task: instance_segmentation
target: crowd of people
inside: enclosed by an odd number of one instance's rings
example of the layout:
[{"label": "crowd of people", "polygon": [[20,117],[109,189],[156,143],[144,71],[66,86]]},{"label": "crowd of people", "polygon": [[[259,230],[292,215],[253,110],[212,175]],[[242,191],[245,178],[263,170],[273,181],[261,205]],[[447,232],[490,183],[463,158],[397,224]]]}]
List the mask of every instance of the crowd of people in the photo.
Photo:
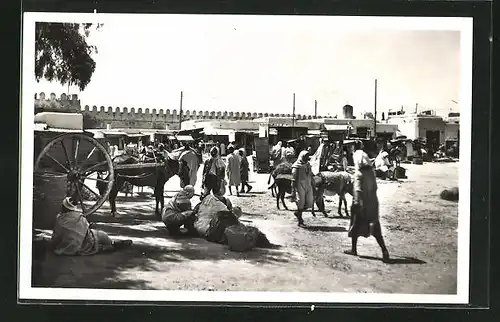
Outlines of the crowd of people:
[{"label": "crowd of people", "polygon": [[226,162],[223,161],[219,149],[215,146],[212,147],[210,151],[210,157],[205,162],[202,175],[202,198],[211,192],[225,194],[225,187],[228,186],[229,192],[232,196],[232,187],[235,187],[235,192],[238,197],[241,193],[245,193],[245,188],[247,193],[251,191],[252,187],[249,183],[249,176],[250,168],[245,149],[243,148],[235,150],[234,144],[228,145],[228,154],[226,158]]},{"label": "crowd of people", "polygon": [[[354,165],[353,186],[353,201],[351,209],[351,219],[348,236],[352,239],[351,249],[345,251],[346,254],[357,255],[357,242],[359,237],[365,237],[374,236],[382,250],[383,260],[389,260],[389,253],[385,245],[379,221],[379,205],[377,195],[376,166],[363,149],[362,141],[356,141],[354,145],[353,161]],[[69,197],[63,201],[61,213],[57,217],[52,237],[55,253],[61,255],[91,255],[96,253],[114,251],[127,247],[132,244],[132,240],[112,240],[105,232],[94,229]],[[224,197],[226,184],[231,195],[232,187],[236,187],[236,194],[243,193],[246,186],[248,192],[252,188],[248,183],[248,162],[246,158],[244,149],[236,150],[233,144],[228,147],[226,162],[223,161],[218,148],[214,146],[210,152],[210,157],[204,164],[202,180],[203,191],[200,197],[200,204],[210,195],[218,201],[227,209],[236,213],[236,217],[241,216],[241,209],[233,207],[228,199]],[[187,235],[198,236],[199,234],[195,226],[197,210],[192,208],[191,200],[195,194],[195,189],[193,185],[187,184],[172,198],[163,209],[161,217],[170,235],[175,236],[181,234],[181,226],[185,229]],[[313,206],[315,186],[313,174],[310,162],[310,151],[302,150],[292,165],[292,194],[297,206],[295,213],[299,226],[304,226],[302,214]],[[280,149],[284,154],[284,160],[288,163],[291,150],[281,145]],[[382,150],[379,158],[385,158],[386,152]]]},{"label": "crowd of people", "polygon": [[[330,169],[329,167],[332,166],[337,170],[342,171],[346,171],[348,166],[348,160],[351,153],[347,146],[343,145],[342,141],[334,142],[330,142],[326,139],[321,139],[320,144],[322,147],[322,153],[321,153],[319,169],[321,171],[326,171]],[[301,152],[306,151],[310,157],[314,152],[311,146],[306,147],[308,148],[298,146],[296,147],[286,141],[279,141],[271,150],[271,160],[273,163],[273,168],[275,168],[282,163],[293,163],[298,159]]]},{"label": "crowd of people", "polygon": [[[341,142],[330,143],[326,140],[321,140],[322,150],[320,164],[320,171],[324,171],[333,163],[338,171],[346,171],[348,167],[348,158],[352,157],[354,187],[349,236],[352,240],[352,247],[345,254],[357,255],[357,241],[359,237],[374,236],[381,248],[384,261],[389,259],[389,254],[383,239],[379,220],[376,175],[389,175],[392,167],[389,157],[388,146],[383,146],[375,160],[369,158],[361,141],[355,141],[351,151]],[[237,149],[234,142],[227,145],[211,146],[209,158],[203,162],[201,157],[203,147],[199,144],[186,144],[169,152],[161,142],[134,152],[142,156],[156,158],[181,149],[191,149],[198,152],[200,160],[193,160],[194,168],[190,175],[196,178],[199,166],[203,163],[200,203],[210,195],[218,200],[229,210],[233,209],[228,199],[224,197],[227,188],[232,196],[234,187],[236,196],[253,190],[249,182],[250,167],[244,147]],[[133,241],[113,241],[104,232],[93,229],[86,219],[76,208],[68,197],[63,203],[62,210],[58,217],[52,238],[55,245],[56,253],[68,255],[88,255],[103,251],[117,250],[131,245]],[[272,150],[271,157],[275,166],[283,162],[292,163],[292,197],[297,206],[295,214],[299,226],[304,226],[303,212],[313,207],[315,190],[314,177],[310,162],[312,153],[311,149],[303,149],[297,153],[296,149],[285,142],[279,142]],[[195,181],[184,184],[176,195],[170,199],[163,209],[161,218],[171,236],[179,235],[183,226],[189,235],[198,235],[195,225],[196,219],[196,210],[191,207],[191,200],[195,195]]]}]

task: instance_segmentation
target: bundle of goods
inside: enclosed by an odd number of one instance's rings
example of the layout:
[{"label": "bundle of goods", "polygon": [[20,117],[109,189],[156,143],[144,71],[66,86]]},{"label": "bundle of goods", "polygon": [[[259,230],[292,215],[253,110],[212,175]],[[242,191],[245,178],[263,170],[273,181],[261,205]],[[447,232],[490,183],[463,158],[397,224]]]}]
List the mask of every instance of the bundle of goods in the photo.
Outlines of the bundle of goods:
[{"label": "bundle of goods", "polygon": [[399,166],[395,168],[394,173],[395,178],[407,179],[406,173],[406,169],[402,167]]},{"label": "bundle of goods", "polygon": [[228,207],[221,201],[213,195],[208,195],[195,207],[195,211],[197,215],[197,219],[194,224],[194,226],[200,236],[205,238],[209,230],[212,219],[217,213],[221,212],[225,212],[229,211]]},{"label": "bundle of goods", "polygon": [[293,179],[292,174],[292,164],[287,162],[278,165],[274,170],[272,174],[275,180],[278,179],[284,179],[291,180]]},{"label": "bundle of goods", "polygon": [[440,194],[441,199],[451,201],[458,201],[459,199],[459,191],[458,187],[454,187],[452,188],[443,190]]},{"label": "bundle of goods", "polygon": [[287,162],[283,162],[285,163],[281,163],[274,169],[274,173],[276,176],[282,174],[291,174],[292,172],[292,164]]},{"label": "bundle of goods", "polygon": [[243,225],[238,219],[239,207],[230,210],[223,202],[213,195],[208,195],[195,209],[197,216],[194,226],[200,236],[211,242],[223,244],[228,244],[231,250],[238,251],[247,251],[255,247],[270,247],[271,244],[265,235],[256,228]]},{"label": "bundle of goods", "polygon": [[250,226],[245,225],[240,223],[241,224],[233,225],[225,229],[225,237],[226,237],[228,246],[231,251],[243,252],[251,250],[255,247],[259,247],[266,248],[271,247],[271,244],[264,233],[261,232],[258,228]]},{"label": "bundle of goods", "polygon": [[225,234],[224,233],[227,228],[234,225],[237,225],[239,222],[238,218],[232,213],[234,212],[227,210],[229,211],[219,211],[214,215],[213,215],[211,219],[205,236],[206,240],[217,243],[226,244]]}]

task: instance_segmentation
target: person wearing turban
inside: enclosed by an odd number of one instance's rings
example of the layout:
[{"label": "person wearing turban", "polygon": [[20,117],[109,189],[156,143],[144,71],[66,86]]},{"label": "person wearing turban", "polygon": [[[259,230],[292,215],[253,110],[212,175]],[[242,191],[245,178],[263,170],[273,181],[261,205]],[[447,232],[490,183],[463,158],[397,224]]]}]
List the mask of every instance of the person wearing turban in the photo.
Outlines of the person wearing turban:
[{"label": "person wearing turban", "polygon": [[214,146],[210,151],[210,158],[205,162],[203,170],[202,183],[202,187],[203,191],[201,196],[201,200],[206,196],[212,192],[215,195],[220,194],[223,189],[225,189],[225,169],[226,167],[224,162],[220,157],[218,148]]},{"label": "person wearing turban", "polygon": [[104,231],[93,229],[83,214],[74,204],[70,197],[68,197],[63,200],[61,213],[57,216],[51,239],[53,250],[56,255],[93,255],[100,252],[120,250],[133,244],[131,240],[112,240]]},{"label": "person wearing turban", "polygon": [[176,236],[180,235],[180,229],[183,225],[185,227],[190,235],[196,235],[196,231],[194,228],[194,222],[196,219],[192,209],[191,200],[193,198],[195,191],[193,186],[187,185],[170,200],[162,211],[162,220],[171,236]]},{"label": "person wearing turban", "polygon": [[302,216],[303,211],[313,206],[314,199],[313,194],[314,178],[311,166],[309,163],[309,155],[307,151],[301,151],[296,162],[292,166],[292,196],[296,197],[297,210],[294,215],[297,217],[299,226],[304,226],[304,222]]}]

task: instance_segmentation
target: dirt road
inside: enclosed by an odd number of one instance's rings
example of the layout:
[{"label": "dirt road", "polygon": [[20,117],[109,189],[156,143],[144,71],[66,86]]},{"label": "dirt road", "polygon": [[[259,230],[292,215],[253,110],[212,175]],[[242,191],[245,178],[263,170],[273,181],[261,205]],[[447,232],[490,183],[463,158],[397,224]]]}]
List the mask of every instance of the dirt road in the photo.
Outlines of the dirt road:
[{"label": "dirt road", "polygon": [[[169,237],[163,223],[153,220],[154,198],[122,197],[117,201],[119,217],[110,218],[108,202],[94,217],[98,228],[107,232],[115,239],[133,239],[134,245],[126,251],[85,257],[57,257],[49,254],[44,265],[40,286],[95,288],[158,289],[166,290],[263,291],[380,292],[388,293],[456,294],[458,203],[440,200],[439,193],[442,189],[458,185],[458,163],[427,163],[423,165],[404,164],[409,178],[398,182],[379,182],[379,191],[381,220],[387,245],[395,263],[385,265],[381,260],[381,253],[374,238],[360,239],[358,249],[360,257],[352,257],[342,253],[351,246],[346,232],[350,220],[337,217],[338,197],[327,197],[326,205],[332,218],[325,218],[319,213],[315,219],[308,213],[303,214],[308,229],[298,228],[292,211],[277,210],[275,201],[267,189],[267,175],[251,173],[254,189],[240,197],[230,196],[231,202],[244,210],[243,220],[260,228],[272,242],[282,247],[275,250],[256,249],[247,253],[230,252],[226,246],[210,243],[202,239],[175,238]],[[178,185],[178,178],[173,178],[166,185],[165,196],[172,197]],[[296,208],[287,200],[291,210]],[[349,206],[352,199],[347,195]]]}]

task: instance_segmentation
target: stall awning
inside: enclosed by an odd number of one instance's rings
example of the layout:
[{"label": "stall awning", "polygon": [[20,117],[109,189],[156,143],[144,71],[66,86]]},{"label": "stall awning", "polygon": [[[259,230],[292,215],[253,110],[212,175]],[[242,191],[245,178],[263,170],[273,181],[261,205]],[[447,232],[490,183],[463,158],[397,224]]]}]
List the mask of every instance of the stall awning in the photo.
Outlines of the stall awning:
[{"label": "stall awning", "polygon": [[228,129],[221,129],[205,128],[203,131],[204,134],[209,135],[213,135],[222,136],[226,135],[228,136],[236,132],[234,131],[236,130]]},{"label": "stall awning", "polygon": [[174,133],[174,131],[172,130],[155,130],[154,134],[155,132],[155,134],[164,135],[170,135]]},{"label": "stall awning", "polygon": [[109,135],[126,136],[127,134],[126,132],[114,131],[102,131],[103,134],[108,135]]},{"label": "stall awning", "polygon": [[347,131],[349,127],[349,125],[345,124],[340,124],[342,125],[336,124],[325,124],[324,126],[327,131]]},{"label": "stall awning", "polygon": [[177,133],[181,135],[192,134],[198,133],[202,132],[204,128],[194,128],[192,129],[183,129],[178,131]]},{"label": "stall awning", "polygon": [[141,137],[148,136],[147,134],[137,133],[127,133],[127,136],[130,137]]}]

